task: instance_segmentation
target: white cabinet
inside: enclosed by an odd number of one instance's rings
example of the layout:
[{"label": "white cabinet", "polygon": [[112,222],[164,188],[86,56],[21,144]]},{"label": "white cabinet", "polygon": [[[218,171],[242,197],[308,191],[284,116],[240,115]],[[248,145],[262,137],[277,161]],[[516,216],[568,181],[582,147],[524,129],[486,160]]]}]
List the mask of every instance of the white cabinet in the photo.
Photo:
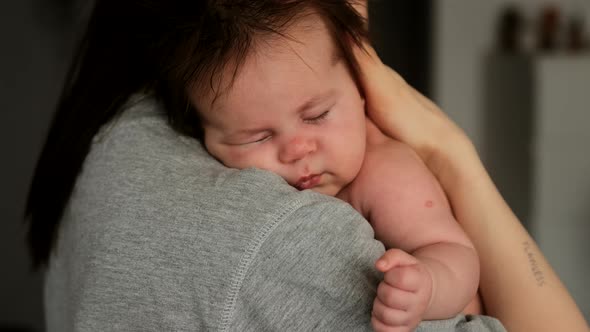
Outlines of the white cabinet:
[{"label": "white cabinet", "polygon": [[590,274],[590,55],[548,55],[544,56],[492,56],[487,59],[486,67],[485,136],[484,160],[500,190],[527,227],[580,306],[586,318],[590,322],[590,286],[588,282]]}]

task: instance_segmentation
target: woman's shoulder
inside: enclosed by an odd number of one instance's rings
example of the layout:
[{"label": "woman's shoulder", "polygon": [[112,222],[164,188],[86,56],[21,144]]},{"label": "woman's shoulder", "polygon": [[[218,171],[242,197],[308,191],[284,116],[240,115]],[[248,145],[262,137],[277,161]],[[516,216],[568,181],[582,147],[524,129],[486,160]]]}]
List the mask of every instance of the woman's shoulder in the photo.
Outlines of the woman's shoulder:
[{"label": "woman's shoulder", "polygon": [[[351,206],[335,198],[307,191],[295,194],[299,202],[278,211],[257,239],[252,242],[242,256],[241,264],[233,275],[232,287],[227,290],[230,301],[226,302],[223,322],[232,330],[245,330],[249,327],[254,330],[316,330],[337,331],[350,329],[359,331],[370,330],[370,309],[375,295],[374,291],[382,275],[374,267],[374,263],[384,252],[384,246],[374,238],[373,228]],[[260,319],[251,320],[253,314]]]},{"label": "woman's shoulder", "polygon": [[[384,249],[373,238],[372,229],[356,211],[340,200],[308,191],[299,192],[277,175],[258,169],[235,170],[224,167],[205,152],[197,141],[176,134],[152,105],[136,105],[135,112],[125,113],[96,140],[80,174],[62,221],[57,249],[52,259],[47,283],[62,285],[47,297],[50,303],[69,303],[74,299],[71,310],[78,308],[92,308],[92,314],[107,319],[119,316],[118,312],[94,303],[127,303],[147,312],[159,312],[145,317],[160,323],[165,315],[192,317],[195,304],[210,314],[200,324],[211,327],[218,323],[223,313],[243,314],[244,288],[256,293],[264,283],[265,273],[276,269],[282,277],[289,275],[287,267],[300,268],[301,273],[292,274],[292,282],[300,282],[310,270],[320,276],[331,276],[331,265],[343,269],[354,268],[345,263],[364,264],[364,272]],[[174,306],[150,307],[172,294],[185,294],[176,298]],[[69,280],[85,289],[65,289],[60,280]],[[134,289],[149,289],[154,291],[136,293]],[[186,320],[186,326],[193,326],[197,322]],[[287,260],[296,265],[283,265]]]}]

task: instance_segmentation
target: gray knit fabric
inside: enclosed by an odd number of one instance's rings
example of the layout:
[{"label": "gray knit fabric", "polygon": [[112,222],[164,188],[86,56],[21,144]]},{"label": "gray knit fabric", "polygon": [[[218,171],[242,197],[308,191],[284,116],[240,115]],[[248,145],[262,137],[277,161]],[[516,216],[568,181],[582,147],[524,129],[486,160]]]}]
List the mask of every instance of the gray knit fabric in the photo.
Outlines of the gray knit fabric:
[{"label": "gray knit fabric", "polygon": [[[240,171],[227,169],[206,154],[198,142],[178,135],[168,127],[157,103],[148,98],[135,98],[128,110],[119,118],[103,128],[94,141],[61,223],[56,250],[52,256],[46,276],[45,303],[48,332],[88,331],[370,331],[370,313],[377,285],[382,275],[373,268],[374,261],[385,251],[382,244],[373,239],[373,231],[367,222],[347,204],[333,198],[307,191],[299,192],[271,173],[253,169]],[[469,321],[460,316],[452,320],[423,323],[418,331],[503,331],[498,321],[485,317],[476,317]]]}]

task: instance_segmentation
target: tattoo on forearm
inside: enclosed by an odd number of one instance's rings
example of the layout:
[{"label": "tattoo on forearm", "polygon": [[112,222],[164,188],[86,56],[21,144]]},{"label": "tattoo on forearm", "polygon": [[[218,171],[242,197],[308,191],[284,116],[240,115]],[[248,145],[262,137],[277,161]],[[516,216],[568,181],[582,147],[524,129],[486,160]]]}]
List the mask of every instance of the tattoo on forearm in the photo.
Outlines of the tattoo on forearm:
[{"label": "tattoo on forearm", "polygon": [[523,244],[524,250],[527,256],[530,266],[532,273],[536,280],[538,286],[541,287],[545,284],[545,280],[544,275],[539,266],[535,258],[532,247],[528,241],[524,241]]}]

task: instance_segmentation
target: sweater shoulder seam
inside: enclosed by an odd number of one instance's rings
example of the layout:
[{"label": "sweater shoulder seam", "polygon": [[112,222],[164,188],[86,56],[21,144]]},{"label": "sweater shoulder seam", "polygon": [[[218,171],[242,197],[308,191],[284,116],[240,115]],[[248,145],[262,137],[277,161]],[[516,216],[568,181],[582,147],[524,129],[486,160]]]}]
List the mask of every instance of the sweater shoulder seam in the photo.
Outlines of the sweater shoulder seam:
[{"label": "sweater shoulder seam", "polygon": [[302,207],[306,203],[300,199],[289,202],[286,207],[281,210],[272,221],[264,224],[260,229],[255,237],[250,243],[241,256],[235,273],[231,279],[228,292],[223,306],[219,331],[228,331],[232,322],[236,307],[237,300],[239,296],[240,289],[253,261],[254,261],[262,246],[276,228],[279,225],[290,215],[296,210]]}]

